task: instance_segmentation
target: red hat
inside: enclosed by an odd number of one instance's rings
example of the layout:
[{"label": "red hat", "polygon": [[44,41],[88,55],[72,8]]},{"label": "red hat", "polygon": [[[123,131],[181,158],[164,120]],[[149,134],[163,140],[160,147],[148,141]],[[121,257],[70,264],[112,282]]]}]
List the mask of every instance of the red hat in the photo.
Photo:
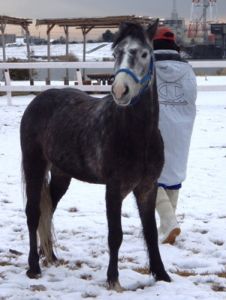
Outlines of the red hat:
[{"label": "red hat", "polygon": [[175,35],[170,28],[163,26],[158,28],[156,33],[154,37],[154,40],[165,40],[174,41],[175,43],[176,37],[175,39]]}]

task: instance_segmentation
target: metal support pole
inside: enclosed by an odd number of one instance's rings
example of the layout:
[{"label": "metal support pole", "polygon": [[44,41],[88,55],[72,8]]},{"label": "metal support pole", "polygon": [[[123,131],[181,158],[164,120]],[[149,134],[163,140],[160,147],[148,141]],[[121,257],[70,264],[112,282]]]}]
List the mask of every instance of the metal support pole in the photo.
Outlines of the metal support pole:
[{"label": "metal support pole", "polygon": [[[21,25],[24,30],[25,30],[26,36],[26,41],[27,53],[27,57],[29,62],[31,61],[31,57],[30,44],[30,33],[27,25]],[[34,85],[34,82],[32,74],[33,73],[31,68],[30,70],[29,68],[29,75],[30,85]]]},{"label": "metal support pole", "polygon": [[[69,54],[69,28],[68,26],[64,26],[64,30],[66,39],[66,59],[68,62]],[[67,68],[65,74],[64,83],[65,85],[69,85],[69,71]]]},{"label": "metal support pole", "polygon": [[5,41],[5,33],[6,23],[4,23],[2,22],[0,26],[0,29],[2,38],[2,42],[3,56],[3,62],[6,62],[6,56]]},{"label": "metal support pole", "polygon": [[[85,63],[86,59],[86,37],[89,32],[95,27],[93,26],[91,26],[87,27],[85,26],[80,29],[82,29],[83,39],[83,60]],[[85,79],[85,69],[83,69],[83,79]]]},{"label": "metal support pole", "polygon": [[[50,61],[51,55],[50,42],[51,34],[50,36],[51,31],[55,25],[56,24],[50,24],[52,25],[48,25],[47,28],[47,39],[48,37],[47,52],[48,62]],[[47,70],[47,75],[46,84],[49,85],[50,85],[51,81],[50,74],[50,69]]]}]

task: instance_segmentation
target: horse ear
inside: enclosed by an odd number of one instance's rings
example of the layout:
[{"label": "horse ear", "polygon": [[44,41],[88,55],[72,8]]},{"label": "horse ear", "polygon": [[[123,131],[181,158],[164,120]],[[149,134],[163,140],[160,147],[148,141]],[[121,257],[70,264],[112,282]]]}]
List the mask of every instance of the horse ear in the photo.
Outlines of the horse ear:
[{"label": "horse ear", "polygon": [[129,23],[125,21],[126,22],[121,22],[119,26],[119,30],[116,32],[112,46],[112,48],[113,50],[115,46],[120,42],[122,37],[121,38],[121,33],[128,28],[130,23]]},{"label": "horse ear", "polygon": [[150,41],[153,40],[154,37],[158,27],[159,21],[158,17],[153,23],[149,24],[147,30],[146,30],[148,37]]}]

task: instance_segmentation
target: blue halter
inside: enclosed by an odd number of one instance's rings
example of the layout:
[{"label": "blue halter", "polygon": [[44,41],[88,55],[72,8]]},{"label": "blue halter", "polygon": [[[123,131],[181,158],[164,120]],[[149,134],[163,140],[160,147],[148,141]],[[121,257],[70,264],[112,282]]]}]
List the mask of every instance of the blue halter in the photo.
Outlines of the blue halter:
[{"label": "blue halter", "polygon": [[141,95],[146,91],[150,81],[151,81],[153,73],[154,65],[153,56],[151,56],[148,72],[140,79],[129,69],[127,68],[122,68],[117,71],[115,75],[116,77],[119,73],[123,72],[127,74],[131,77],[132,77],[134,81],[142,86],[137,96],[136,96],[131,100],[130,105],[132,105],[136,104],[139,100]]}]

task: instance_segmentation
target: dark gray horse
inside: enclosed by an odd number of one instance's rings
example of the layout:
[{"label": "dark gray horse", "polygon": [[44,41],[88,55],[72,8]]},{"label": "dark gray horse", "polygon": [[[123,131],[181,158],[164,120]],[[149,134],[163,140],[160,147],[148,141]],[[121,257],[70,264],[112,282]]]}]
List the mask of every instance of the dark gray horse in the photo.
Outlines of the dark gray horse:
[{"label": "dark gray horse", "polygon": [[106,185],[106,203],[109,232],[108,236],[110,259],[107,274],[107,278],[110,288],[120,290],[120,285],[118,279],[118,253],[122,240],[121,215],[122,200],[132,191],[135,196],[137,202],[150,261],[150,271],[154,276],[156,280],[170,281],[160,257],[155,217],[155,206],[157,183],[163,164],[163,145],[160,133],[158,129],[158,100],[151,42],[158,25],[157,21],[145,29],[140,25],[132,23],[124,23],[120,28],[118,36],[113,45],[115,60],[115,77],[112,87],[112,94],[101,99],[92,97],[77,89],[51,89],[40,94],[29,104],[22,118],[21,129],[22,164],[27,198],[26,211],[30,242],[29,267],[27,274],[30,278],[36,278],[40,276],[39,255],[37,247],[37,230],[40,238],[40,252],[45,255],[48,261],[56,260],[52,246],[51,221],[58,202],[68,189],[72,177],[87,182]]}]

